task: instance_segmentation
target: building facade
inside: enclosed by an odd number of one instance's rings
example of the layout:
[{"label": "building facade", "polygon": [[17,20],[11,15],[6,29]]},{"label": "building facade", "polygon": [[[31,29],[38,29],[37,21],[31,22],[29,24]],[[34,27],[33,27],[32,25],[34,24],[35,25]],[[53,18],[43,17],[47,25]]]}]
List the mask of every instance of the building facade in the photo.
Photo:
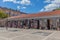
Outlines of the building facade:
[{"label": "building facade", "polygon": [[28,28],[28,29],[32,28],[37,29],[50,30],[60,30],[60,10],[53,10],[55,11],[47,12],[43,12],[35,14],[23,14],[19,16],[10,17],[6,19],[5,20],[5,26],[4,24],[5,27],[18,28]]}]

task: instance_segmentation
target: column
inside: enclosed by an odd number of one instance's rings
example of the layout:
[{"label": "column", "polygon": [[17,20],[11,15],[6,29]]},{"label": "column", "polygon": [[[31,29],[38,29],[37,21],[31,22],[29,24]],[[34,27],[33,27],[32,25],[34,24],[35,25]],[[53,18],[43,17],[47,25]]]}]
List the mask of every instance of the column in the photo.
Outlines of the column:
[{"label": "column", "polygon": [[21,21],[19,19],[19,26],[21,29]]},{"label": "column", "polygon": [[9,26],[8,25],[8,21],[5,22],[5,27]]},{"label": "column", "polygon": [[16,28],[18,28],[18,21],[16,21]]},{"label": "column", "polygon": [[28,21],[28,29],[32,28],[31,27],[31,23],[29,19]]},{"label": "column", "polygon": [[6,26],[6,30],[8,30],[8,22],[7,20],[5,24]]},{"label": "column", "polygon": [[9,21],[11,22],[10,25],[11,23],[10,27],[12,28],[13,27],[12,23],[13,25],[13,21]]},{"label": "column", "polygon": [[12,23],[14,29],[15,26],[14,21],[14,19]]},{"label": "column", "polygon": [[11,21],[11,29],[13,26],[13,21]]},{"label": "column", "polygon": [[23,21],[21,21],[21,22],[20,25],[21,23],[21,28],[23,28]]},{"label": "column", "polygon": [[17,28],[20,28],[19,25],[20,24],[18,19],[17,24]]},{"label": "column", "polygon": [[9,22],[11,21],[7,20],[7,25],[9,28]]},{"label": "column", "polygon": [[34,28],[34,19],[32,19],[31,22],[31,28]]},{"label": "column", "polygon": [[15,21],[13,23],[15,29],[16,26]]},{"label": "column", "polygon": [[19,24],[21,23],[18,21],[18,28],[20,28]]},{"label": "column", "polygon": [[18,28],[18,21],[16,21],[16,28]]},{"label": "column", "polygon": [[60,19],[57,19],[57,30],[60,30]]}]

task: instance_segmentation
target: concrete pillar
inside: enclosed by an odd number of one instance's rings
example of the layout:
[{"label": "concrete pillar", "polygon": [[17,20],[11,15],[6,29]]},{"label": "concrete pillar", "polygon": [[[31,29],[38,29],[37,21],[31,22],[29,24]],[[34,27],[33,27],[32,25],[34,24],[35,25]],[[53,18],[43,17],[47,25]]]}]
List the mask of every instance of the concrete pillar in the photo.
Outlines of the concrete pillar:
[{"label": "concrete pillar", "polygon": [[12,25],[13,29],[15,26],[15,21],[13,20]]},{"label": "concrete pillar", "polygon": [[5,24],[6,30],[8,30],[8,21],[6,21]]},{"label": "concrete pillar", "polygon": [[13,25],[14,23],[14,28],[16,28],[16,21],[14,21],[14,22]]},{"label": "concrete pillar", "polygon": [[19,26],[21,29],[21,21],[19,19]]},{"label": "concrete pillar", "polygon": [[21,28],[23,28],[23,21],[21,21],[21,22],[20,25],[21,23]]},{"label": "concrete pillar", "polygon": [[7,23],[7,24],[9,28],[9,20]]},{"label": "concrete pillar", "polygon": [[14,27],[15,25],[13,20],[13,22],[13,29]]},{"label": "concrete pillar", "polygon": [[39,19],[39,29],[41,29],[41,23]]},{"label": "concrete pillar", "polygon": [[9,26],[8,25],[8,21],[5,22],[5,27]]},{"label": "concrete pillar", "polygon": [[16,28],[18,28],[18,21],[16,21]]},{"label": "concrete pillar", "polygon": [[34,28],[34,19],[32,19],[31,22],[31,28]]},{"label": "concrete pillar", "polygon": [[20,21],[18,21],[18,28],[20,28]]},{"label": "concrete pillar", "polygon": [[29,19],[28,21],[28,29],[32,28],[31,27],[31,23]]},{"label": "concrete pillar", "polygon": [[16,28],[18,28],[18,21],[16,21]]},{"label": "concrete pillar", "polygon": [[60,19],[57,19],[57,30],[60,30]]},{"label": "concrete pillar", "polygon": [[13,27],[12,22],[13,24],[13,21],[9,21],[11,22],[10,25],[11,23],[10,27],[12,28]]},{"label": "concrete pillar", "polygon": [[20,21],[18,19],[17,23],[17,27],[20,28]]},{"label": "concrete pillar", "polygon": [[11,21],[11,29],[13,26],[13,21]]}]

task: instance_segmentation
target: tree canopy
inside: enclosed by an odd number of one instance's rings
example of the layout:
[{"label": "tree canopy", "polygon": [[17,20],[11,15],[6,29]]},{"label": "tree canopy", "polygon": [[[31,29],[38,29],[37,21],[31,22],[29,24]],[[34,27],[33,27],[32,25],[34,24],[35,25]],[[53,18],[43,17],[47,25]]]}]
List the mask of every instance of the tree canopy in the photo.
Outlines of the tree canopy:
[{"label": "tree canopy", "polygon": [[2,11],[0,11],[0,19],[7,18],[8,16],[8,14],[7,14]]}]

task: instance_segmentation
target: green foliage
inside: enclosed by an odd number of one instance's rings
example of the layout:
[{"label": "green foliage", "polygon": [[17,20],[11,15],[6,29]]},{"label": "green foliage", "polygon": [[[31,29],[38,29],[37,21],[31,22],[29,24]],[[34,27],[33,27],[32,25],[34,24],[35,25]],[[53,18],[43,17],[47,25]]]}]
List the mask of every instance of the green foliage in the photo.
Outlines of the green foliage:
[{"label": "green foliage", "polygon": [[2,11],[0,11],[0,17],[1,19],[9,17],[8,16],[8,14],[7,14]]}]

